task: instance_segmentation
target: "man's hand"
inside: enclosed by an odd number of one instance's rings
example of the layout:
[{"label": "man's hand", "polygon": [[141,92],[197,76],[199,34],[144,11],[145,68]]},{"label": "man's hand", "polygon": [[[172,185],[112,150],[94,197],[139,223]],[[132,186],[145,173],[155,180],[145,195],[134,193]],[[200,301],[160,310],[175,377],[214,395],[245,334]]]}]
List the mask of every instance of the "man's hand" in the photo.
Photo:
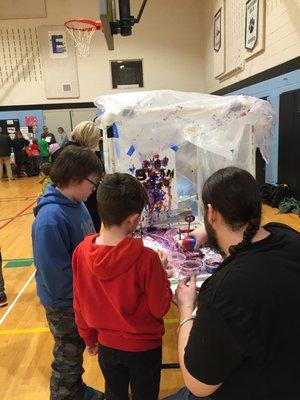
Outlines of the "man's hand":
[{"label": "man's hand", "polygon": [[197,228],[191,232],[190,231],[190,236],[194,237],[196,240],[195,250],[198,250],[200,246],[205,244],[207,241],[207,235],[206,231],[204,227],[200,227],[202,228]]},{"label": "man's hand", "polygon": [[88,353],[90,356],[94,356],[98,354],[99,349],[98,348],[98,343],[96,343],[91,346],[87,346],[86,349]]},{"label": "man's hand", "polygon": [[[193,310],[195,309],[197,296],[196,279],[195,275],[194,277],[184,279],[180,281],[176,289],[175,294],[176,300],[178,307],[181,319],[188,318],[192,315]],[[189,281],[189,286],[186,285]]]},{"label": "man's hand", "polygon": [[164,252],[160,250],[157,251],[158,254],[164,269],[166,269],[168,264],[168,260],[165,252]]}]

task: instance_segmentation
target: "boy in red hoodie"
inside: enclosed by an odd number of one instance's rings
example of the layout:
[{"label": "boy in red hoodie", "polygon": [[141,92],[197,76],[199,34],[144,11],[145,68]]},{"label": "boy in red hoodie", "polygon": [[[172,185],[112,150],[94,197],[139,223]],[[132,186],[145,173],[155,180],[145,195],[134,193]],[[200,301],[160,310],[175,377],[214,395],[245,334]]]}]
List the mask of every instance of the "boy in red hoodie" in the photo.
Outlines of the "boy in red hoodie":
[{"label": "boy in red hoodie", "polygon": [[142,241],[129,236],[138,227],[142,211],[148,200],[146,192],[141,183],[129,174],[116,173],[111,175],[107,175],[98,190],[97,197],[102,224],[100,235],[95,234],[86,237],[77,247],[73,256],[73,277],[75,317],[79,332],[86,344],[88,353],[92,355],[98,354],[100,366],[105,379],[105,400],[128,400],[128,388],[130,383],[133,400],[158,400],[162,352],[162,337],[164,333],[163,317],[169,310],[172,294],[165,270],[167,262],[165,255],[143,246]]}]

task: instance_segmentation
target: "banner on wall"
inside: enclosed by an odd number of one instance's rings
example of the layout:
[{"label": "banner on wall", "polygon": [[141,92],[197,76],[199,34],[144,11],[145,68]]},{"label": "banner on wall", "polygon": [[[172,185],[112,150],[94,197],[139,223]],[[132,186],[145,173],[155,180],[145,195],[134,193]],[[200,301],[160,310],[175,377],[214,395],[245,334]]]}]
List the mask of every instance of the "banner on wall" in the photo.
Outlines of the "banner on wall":
[{"label": "banner on wall", "polygon": [[245,48],[248,50],[253,50],[257,42],[258,36],[258,28],[259,6],[259,0],[248,0],[246,3],[245,29]]},{"label": "banner on wall", "polygon": [[38,125],[37,118],[36,116],[25,116],[25,124],[27,127],[30,126],[36,126]]},{"label": "banner on wall", "polygon": [[68,56],[67,44],[66,33],[65,31],[48,31],[48,32],[49,54],[51,58],[67,58]]}]

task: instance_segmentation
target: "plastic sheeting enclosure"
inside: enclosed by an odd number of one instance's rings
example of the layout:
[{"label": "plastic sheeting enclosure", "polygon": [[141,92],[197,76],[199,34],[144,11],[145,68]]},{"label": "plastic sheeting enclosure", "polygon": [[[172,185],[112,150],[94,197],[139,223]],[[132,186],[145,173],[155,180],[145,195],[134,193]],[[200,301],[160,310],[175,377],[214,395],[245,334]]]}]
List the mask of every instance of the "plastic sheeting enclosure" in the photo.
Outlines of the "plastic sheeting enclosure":
[{"label": "plastic sheeting enclosure", "polygon": [[201,191],[204,181],[218,169],[231,165],[243,168],[255,175],[255,148],[259,148],[267,164],[270,160],[270,150],[275,116],[270,104],[266,101],[248,96],[229,96],[225,97],[196,93],[162,90],[157,91],[123,93],[98,97],[95,101],[100,116],[98,121],[102,129],[112,126],[112,137],[108,138],[104,134],[104,145],[106,168],[108,172],[125,172],[133,174],[144,184],[150,196],[151,213],[156,215],[152,223],[175,214],[188,204],[196,212],[197,200],[193,201]]}]

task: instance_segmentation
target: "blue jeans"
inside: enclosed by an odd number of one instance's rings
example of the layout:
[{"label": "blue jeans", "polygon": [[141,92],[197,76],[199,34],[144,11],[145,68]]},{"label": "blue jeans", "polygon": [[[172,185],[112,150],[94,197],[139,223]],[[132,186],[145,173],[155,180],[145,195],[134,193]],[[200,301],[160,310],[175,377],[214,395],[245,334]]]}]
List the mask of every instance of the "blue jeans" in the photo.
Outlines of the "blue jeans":
[{"label": "blue jeans", "polygon": [[178,391],[178,392],[163,399],[164,400],[210,400],[210,398],[208,397],[197,397],[192,394],[186,387],[183,388]]},{"label": "blue jeans", "polygon": [[49,161],[49,156],[47,157],[41,156],[40,158],[40,162],[41,166],[42,164],[50,162]]}]

